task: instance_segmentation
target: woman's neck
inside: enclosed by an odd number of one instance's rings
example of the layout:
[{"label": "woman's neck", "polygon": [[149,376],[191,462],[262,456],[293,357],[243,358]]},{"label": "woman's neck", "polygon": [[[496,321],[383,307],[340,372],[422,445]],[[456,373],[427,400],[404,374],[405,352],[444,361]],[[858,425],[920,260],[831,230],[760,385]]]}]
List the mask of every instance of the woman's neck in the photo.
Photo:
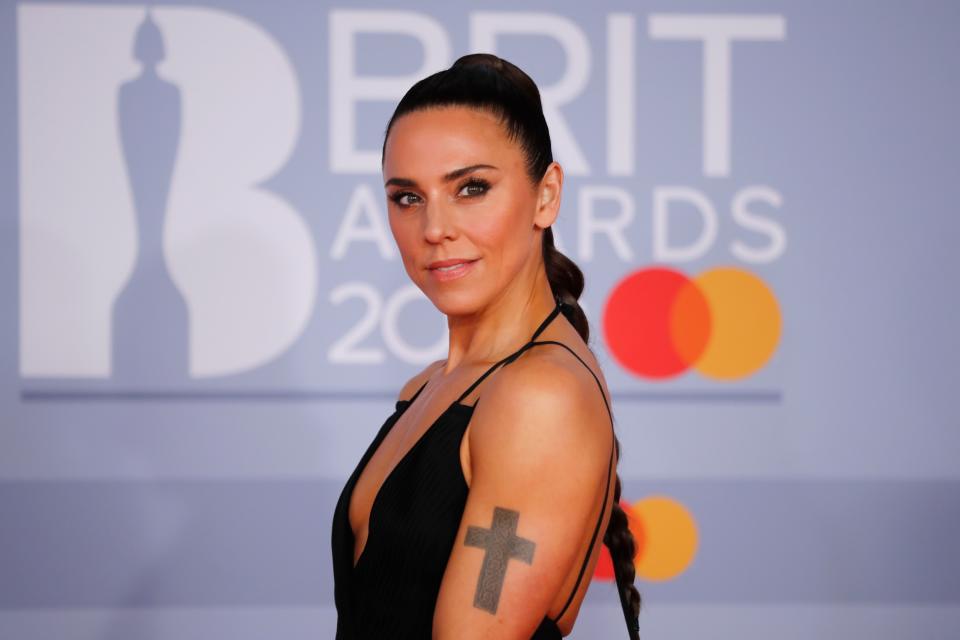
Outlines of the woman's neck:
[{"label": "woman's neck", "polygon": [[449,343],[447,359],[441,374],[446,375],[461,366],[479,363],[492,363],[504,358],[527,342],[538,326],[557,304],[545,275],[535,279],[534,286],[512,288],[492,301],[489,305],[469,316],[448,316]]}]

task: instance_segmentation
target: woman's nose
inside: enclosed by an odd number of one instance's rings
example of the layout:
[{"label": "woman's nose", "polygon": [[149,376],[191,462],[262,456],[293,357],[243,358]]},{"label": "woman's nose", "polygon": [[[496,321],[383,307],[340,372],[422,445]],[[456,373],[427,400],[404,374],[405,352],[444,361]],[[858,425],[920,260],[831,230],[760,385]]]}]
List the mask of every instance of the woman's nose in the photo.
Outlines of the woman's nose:
[{"label": "woman's nose", "polygon": [[455,236],[455,221],[452,206],[437,198],[431,198],[425,207],[424,226],[424,237],[428,242],[436,243]]}]

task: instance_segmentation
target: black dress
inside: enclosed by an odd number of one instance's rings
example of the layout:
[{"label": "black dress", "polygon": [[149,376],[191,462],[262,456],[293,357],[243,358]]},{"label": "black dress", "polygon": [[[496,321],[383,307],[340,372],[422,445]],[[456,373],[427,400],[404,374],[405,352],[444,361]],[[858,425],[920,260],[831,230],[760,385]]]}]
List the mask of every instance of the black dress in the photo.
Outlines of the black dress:
[{"label": "black dress", "polygon": [[[426,640],[432,638],[432,621],[442,579],[464,511],[468,490],[461,466],[459,452],[461,441],[475,407],[461,402],[483,379],[498,367],[513,361],[527,349],[537,344],[557,344],[569,348],[556,341],[534,341],[560,311],[559,304],[542,323],[524,346],[492,366],[438,417],[384,480],[372,503],[369,519],[367,541],[355,567],[353,561],[355,542],[348,516],[350,498],[358,477],[391,428],[422,391],[426,383],[408,400],[397,400],[395,410],[386,420],[344,486],[334,512],[332,538],[335,601],[338,613],[336,640],[398,639]],[[559,640],[562,636],[556,623],[572,601],[583,577],[606,507],[606,492],[604,503],[573,591],[556,619],[545,617],[530,640]]]}]

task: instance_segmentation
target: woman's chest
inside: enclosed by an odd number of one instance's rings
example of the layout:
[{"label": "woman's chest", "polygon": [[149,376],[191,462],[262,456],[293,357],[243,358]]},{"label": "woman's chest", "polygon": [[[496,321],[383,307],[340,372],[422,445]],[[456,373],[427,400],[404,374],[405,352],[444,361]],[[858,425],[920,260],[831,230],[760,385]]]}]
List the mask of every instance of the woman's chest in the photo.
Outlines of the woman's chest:
[{"label": "woman's chest", "polygon": [[348,519],[354,538],[354,556],[357,560],[364,555],[372,537],[380,534],[397,540],[422,537],[426,530],[449,528],[452,521],[454,528],[459,524],[468,489],[467,476],[463,469],[469,469],[469,450],[466,435],[472,407],[454,404],[433,421],[422,433],[412,435],[399,423],[376,440],[358,466],[348,504]]}]

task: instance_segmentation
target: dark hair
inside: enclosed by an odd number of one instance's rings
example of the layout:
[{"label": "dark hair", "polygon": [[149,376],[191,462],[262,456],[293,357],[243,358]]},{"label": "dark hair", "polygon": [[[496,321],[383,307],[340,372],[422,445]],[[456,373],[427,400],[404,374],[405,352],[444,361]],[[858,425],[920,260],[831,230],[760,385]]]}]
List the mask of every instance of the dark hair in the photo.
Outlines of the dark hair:
[{"label": "dark hair", "polygon": [[[394,123],[405,114],[426,109],[450,106],[463,106],[493,113],[505,128],[509,139],[519,143],[525,157],[528,176],[534,184],[538,183],[553,160],[549,130],[543,112],[539,91],[533,80],[517,66],[492,54],[476,53],[462,56],[448,69],[433,74],[415,83],[405,94],[396,108],[385,130],[382,156],[384,160],[387,138]],[[638,638],[635,622],[640,610],[641,597],[634,585],[636,544],[628,525],[627,516],[620,505],[621,481],[617,473],[611,517],[603,541],[610,551],[622,602],[629,608],[634,620],[629,620],[631,637]],[[554,296],[562,303],[563,312],[585,342],[589,341],[589,323],[578,301],[584,287],[584,278],[579,266],[555,248],[552,229],[548,227],[543,232],[542,251],[547,277]],[[618,462],[620,455],[620,441],[614,436]]]}]

